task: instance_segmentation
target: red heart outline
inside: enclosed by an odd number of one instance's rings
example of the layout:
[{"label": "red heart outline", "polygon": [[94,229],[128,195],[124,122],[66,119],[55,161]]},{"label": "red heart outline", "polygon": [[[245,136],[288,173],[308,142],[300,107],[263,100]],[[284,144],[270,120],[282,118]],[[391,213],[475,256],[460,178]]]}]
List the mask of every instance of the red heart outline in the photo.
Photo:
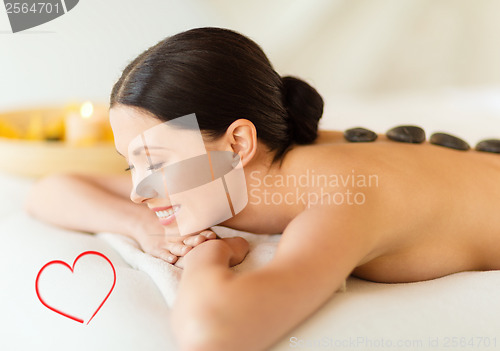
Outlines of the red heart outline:
[{"label": "red heart outline", "polygon": [[97,255],[104,258],[111,266],[113,271],[114,279],[113,284],[110,290],[104,299],[99,306],[95,311],[92,316],[86,324],[88,325],[106,301],[110,295],[114,288],[116,281],[116,272],[114,267],[111,261],[103,254],[99,252],[95,251],[86,251],[77,256],[73,263],[73,265],[71,268],[65,261],[57,260],[51,261],[45,264],[40,270],[37,275],[35,285],[36,293],[38,298],[43,305],[53,311],[66,317],[81,323],[85,323],[82,319],[72,316],[49,305],[44,301],[40,294],[38,286],[39,279],[44,269],[51,265],[56,264],[60,264],[70,269],[73,274],[76,262],[82,257],[86,255]]}]

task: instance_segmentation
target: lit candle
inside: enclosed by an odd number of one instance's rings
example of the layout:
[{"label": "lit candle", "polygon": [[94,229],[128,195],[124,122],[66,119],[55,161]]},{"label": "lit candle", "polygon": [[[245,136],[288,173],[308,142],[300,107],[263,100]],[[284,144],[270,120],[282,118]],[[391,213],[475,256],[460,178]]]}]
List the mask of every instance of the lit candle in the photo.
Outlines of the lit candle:
[{"label": "lit candle", "polygon": [[103,129],[103,120],[100,115],[95,113],[94,108],[91,102],[86,102],[81,105],[79,112],[74,111],[69,113],[66,117],[65,126],[66,132],[66,142],[72,145],[81,146],[88,146],[93,144],[102,139]]}]

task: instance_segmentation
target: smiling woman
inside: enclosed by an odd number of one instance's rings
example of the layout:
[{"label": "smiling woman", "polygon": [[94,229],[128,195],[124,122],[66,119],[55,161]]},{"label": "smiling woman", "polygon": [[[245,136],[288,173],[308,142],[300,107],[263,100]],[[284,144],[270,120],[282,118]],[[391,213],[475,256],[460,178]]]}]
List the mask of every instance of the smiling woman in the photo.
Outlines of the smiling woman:
[{"label": "smiling woman", "polygon": [[[132,174],[133,185],[132,200],[138,202],[144,197],[157,199],[147,202],[149,207],[162,210],[155,211],[168,234],[177,235],[188,235],[222,222],[241,210],[246,205],[246,188],[242,168],[238,158],[233,157],[233,152],[225,151],[206,151],[202,136],[198,128],[194,113],[171,121],[162,123],[150,118],[152,125],[145,125],[143,129],[136,129],[135,119],[142,117],[133,115],[132,119],[123,108],[111,109],[110,117],[115,129],[117,149],[128,149],[127,156]],[[138,132],[137,136],[130,137],[129,131]],[[210,201],[210,206],[205,205]]]},{"label": "smiling woman", "polygon": [[[235,32],[217,28],[198,28],[166,38],[132,61],[113,88],[110,103],[110,119],[117,149],[131,165],[132,183],[128,183],[134,205],[112,194],[102,179],[89,182],[63,177],[81,197],[81,213],[99,212],[98,231],[115,225],[114,231],[134,237],[146,252],[174,263],[182,255],[184,268],[171,319],[180,350],[264,350],[316,311],[341,285],[350,274],[377,282],[411,282],[436,278],[459,271],[500,268],[498,256],[500,220],[496,214],[499,196],[500,156],[490,153],[450,149],[428,143],[415,144],[393,141],[382,135],[368,143],[348,143],[340,132],[317,132],[318,122],[322,114],[323,100],[314,88],[299,79],[279,76],[257,44]],[[197,194],[188,201],[176,201],[174,188],[180,183],[189,183],[204,172],[176,166],[174,182],[169,185],[167,167],[219,152],[234,156],[248,182],[232,187],[234,179],[212,175],[214,188],[200,196],[195,192],[205,187],[184,187],[182,193]],[[238,274],[228,268],[243,261],[249,249],[247,241],[240,237],[217,239],[202,215],[223,226],[255,233],[283,233],[274,260],[259,269]],[[237,208],[232,191],[236,189],[246,195],[255,193],[260,200],[264,193],[282,201],[250,201],[226,218],[228,208]],[[181,117],[195,113],[196,124],[169,126]],[[320,201],[355,192],[361,201]],[[51,186],[38,187],[38,197]],[[298,181],[275,183],[273,179]],[[210,171],[214,160],[207,156]],[[56,217],[44,212],[46,218]]]}]

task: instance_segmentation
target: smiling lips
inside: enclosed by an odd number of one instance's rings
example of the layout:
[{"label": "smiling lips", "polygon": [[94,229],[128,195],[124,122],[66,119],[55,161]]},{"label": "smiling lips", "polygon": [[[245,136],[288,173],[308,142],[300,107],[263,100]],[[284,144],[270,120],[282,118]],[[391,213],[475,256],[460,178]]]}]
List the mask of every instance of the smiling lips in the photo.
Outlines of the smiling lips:
[{"label": "smiling lips", "polygon": [[173,205],[175,206],[162,207],[154,208],[150,209],[155,212],[158,217],[160,224],[164,225],[168,225],[172,223],[175,219],[175,215],[180,209],[180,205]]}]

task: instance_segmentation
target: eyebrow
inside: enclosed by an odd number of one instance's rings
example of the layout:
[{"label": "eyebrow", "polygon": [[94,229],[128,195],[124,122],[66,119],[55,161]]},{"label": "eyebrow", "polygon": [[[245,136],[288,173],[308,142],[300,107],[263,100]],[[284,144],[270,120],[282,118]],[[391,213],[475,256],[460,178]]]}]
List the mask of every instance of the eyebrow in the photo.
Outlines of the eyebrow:
[{"label": "eyebrow", "polygon": [[[145,147],[138,147],[133,151],[133,155],[137,156],[138,155],[142,152],[140,151],[146,150]],[[164,147],[147,146],[148,151],[149,150],[156,149],[169,149],[165,147]]]},{"label": "eyebrow", "polygon": [[[137,156],[138,155],[139,155],[142,150],[146,150],[145,149],[144,147],[138,147],[133,151],[133,155]],[[169,148],[163,147],[156,147],[152,146],[154,147],[148,147],[148,149],[167,149]],[[120,156],[125,157],[123,154],[121,154],[117,149],[116,151]]]}]

